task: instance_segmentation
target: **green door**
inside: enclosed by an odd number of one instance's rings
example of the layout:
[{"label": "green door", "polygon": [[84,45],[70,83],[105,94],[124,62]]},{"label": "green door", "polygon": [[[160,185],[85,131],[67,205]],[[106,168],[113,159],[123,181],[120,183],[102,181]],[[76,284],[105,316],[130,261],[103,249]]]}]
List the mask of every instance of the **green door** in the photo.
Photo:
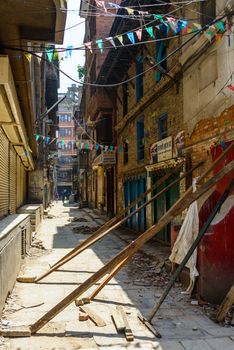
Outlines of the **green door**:
[{"label": "green door", "polygon": [[[154,223],[156,223],[170,208],[176,201],[179,197],[179,183],[177,183],[165,193],[164,193],[154,201]],[[157,235],[157,237],[165,242],[170,242],[171,230],[171,224],[169,224],[161,230]],[[154,195],[159,192],[166,187],[176,179],[179,175],[179,173],[178,173],[168,179],[159,187],[153,192],[153,196]],[[153,184],[161,178],[165,174],[160,174],[160,176],[154,176],[152,180]]]}]

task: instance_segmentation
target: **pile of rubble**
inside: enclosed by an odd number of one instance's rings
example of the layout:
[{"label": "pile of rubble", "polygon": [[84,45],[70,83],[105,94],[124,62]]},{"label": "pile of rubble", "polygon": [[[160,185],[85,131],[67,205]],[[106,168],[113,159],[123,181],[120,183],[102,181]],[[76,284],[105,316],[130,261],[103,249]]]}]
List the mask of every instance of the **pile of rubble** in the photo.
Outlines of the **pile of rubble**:
[{"label": "pile of rubble", "polygon": [[83,226],[77,226],[72,228],[73,232],[79,234],[77,233],[81,234],[79,233],[84,234],[91,234],[95,232],[97,230],[98,230],[99,227],[93,227],[85,226],[81,225]]}]

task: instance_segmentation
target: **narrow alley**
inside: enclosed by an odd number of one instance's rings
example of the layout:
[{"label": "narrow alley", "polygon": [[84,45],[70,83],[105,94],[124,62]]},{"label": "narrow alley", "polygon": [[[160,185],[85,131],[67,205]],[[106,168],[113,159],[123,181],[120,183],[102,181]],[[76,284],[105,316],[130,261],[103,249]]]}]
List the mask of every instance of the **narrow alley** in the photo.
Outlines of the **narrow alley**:
[{"label": "narrow alley", "polygon": [[[95,349],[141,349],[146,350],[150,349],[165,350],[218,349],[232,350],[234,345],[234,332],[233,327],[224,327],[214,323],[204,314],[205,307],[192,302],[190,297],[184,293],[179,281],[176,283],[153,322],[154,328],[161,334],[162,338],[156,338],[137,318],[138,311],[147,316],[154,304],[160,296],[169,279],[169,274],[166,267],[169,248],[158,243],[150,241],[141,252],[134,256],[131,262],[112,279],[88,306],[99,315],[106,325],[102,327],[96,326],[91,320],[79,321],[79,310],[74,302],[38,331],[38,333],[30,337],[16,338],[0,338],[0,348],[8,350],[32,350],[46,349],[50,350]],[[126,241],[131,239],[131,231],[122,228],[113,232],[67,263],[58,270],[36,284],[17,282],[7,301],[2,317],[2,323],[6,329],[14,326],[29,325],[33,323],[86,279],[100,268],[122,249],[127,245]],[[19,275],[32,276],[38,276],[44,272],[60,258],[90,235],[86,227],[96,228],[105,221],[105,217],[95,210],[77,208],[77,205],[59,202],[53,204],[47,218],[43,220],[23,265]],[[134,342],[127,342],[124,335],[117,332],[111,316],[117,305],[122,305],[125,311],[134,336]],[[97,285],[85,293],[83,297],[88,297]],[[152,242],[155,247],[152,251]]]}]

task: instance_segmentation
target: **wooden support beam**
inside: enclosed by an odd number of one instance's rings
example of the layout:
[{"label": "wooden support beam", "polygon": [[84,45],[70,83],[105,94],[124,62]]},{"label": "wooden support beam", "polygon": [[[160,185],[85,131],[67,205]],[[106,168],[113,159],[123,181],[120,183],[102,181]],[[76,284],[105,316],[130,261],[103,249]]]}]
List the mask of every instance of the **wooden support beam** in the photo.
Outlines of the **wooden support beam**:
[{"label": "wooden support beam", "polygon": [[[106,223],[96,231],[88,238],[73,249],[55,264],[51,266],[49,270],[38,277],[29,277],[19,276],[17,279],[18,282],[26,283],[30,283],[32,282],[36,283],[43,279],[54,271],[55,271],[64,264],[69,261],[103,237],[113,230],[115,228],[119,226],[124,222],[130,217],[134,215],[140,210],[134,211],[129,215],[123,219],[113,226],[113,224],[132,208],[145,198],[149,193],[158,187],[166,181],[170,176],[179,171],[183,163],[182,162],[170,172],[157,181],[154,185],[138,198],[134,201],[118,214],[113,218]],[[192,169],[191,168],[190,172],[196,168],[197,168],[203,163],[201,162]],[[106,226],[110,228],[102,232]],[[148,201],[142,205],[144,206],[148,204]]]},{"label": "wooden support beam", "polygon": [[[184,195],[159,219],[158,223],[146,231],[105,265],[74,290],[38,320],[30,326],[31,333],[34,334],[52,319],[91,287],[103,277],[112,270],[125,258],[132,256],[148,241],[164,228],[167,224],[171,222],[173,218],[187,208],[196,200],[197,200],[209,190],[226,175],[230,173],[234,168],[234,161],[229,163],[210,179],[203,184],[201,183],[204,179],[216,166],[224,157],[228,152],[224,151],[199,179],[197,189],[194,193],[192,186],[188,189]],[[234,146],[233,142],[232,147],[228,146],[229,151]]]},{"label": "wooden support beam", "polygon": [[109,274],[100,284],[90,296],[88,299],[90,300],[90,301],[94,299],[97,295],[105,286],[113,277],[114,275],[118,273],[118,272],[123,266],[127,264],[128,260],[130,260],[131,256],[129,259],[128,257],[124,259],[109,273]]},{"label": "wooden support beam", "polygon": [[222,322],[234,303],[234,283],[233,285],[224,299],[219,308],[216,317],[216,319],[218,322]]},{"label": "wooden support beam", "polygon": [[[88,239],[80,244],[78,249],[75,250],[74,253],[53,267],[51,269],[35,280],[36,284],[38,282],[63,265],[70,260],[75,257],[95,243],[108,234],[112,231],[120,226],[130,218],[140,211],[152,202],[157,198],[167,191],[177,183],[187,176],[188,174],[192,172],[196,169],[202,164],[200,163],[194,167],[187,172],[171,183],[166,187],[143,204],[132,212],[103,232],[100,233],[95,235],[90,236]],[[170,177],[169,173],[168,175],[166,175],[157,182],[157,187],[159,186],[158,183],[162,184],[165,180],[166,177]],[[131,208],[133,205],[133,203],[138,202],[139,198],[131,204]]]}]

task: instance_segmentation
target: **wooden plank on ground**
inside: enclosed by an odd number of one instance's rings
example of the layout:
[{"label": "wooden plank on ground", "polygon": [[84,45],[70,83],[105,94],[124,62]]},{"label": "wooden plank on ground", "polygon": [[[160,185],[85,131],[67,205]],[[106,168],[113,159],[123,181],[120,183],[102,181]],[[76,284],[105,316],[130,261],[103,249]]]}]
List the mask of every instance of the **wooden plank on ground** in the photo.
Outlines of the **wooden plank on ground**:
[{"label": "wooden plank on ground", "polygon": [[234,303],[234,284],[229,291],[225,298],[221,304],[219,308],[216,316],[216,320],[219,322],[222,322],[224,319],[226,315]]},{"label": "wooden plank on ground", "polygon": [[117,330],[117,332],[121,332],[125,330],[126,326],[121,313],[120,310],[116,309],[114,309],[111,316],[112,316],[112,319],[115,326]]},{"label": "wooden plank on ground", "polygon": [[0,329],[0,336],[12,338],[19,337],[29,337],[31,336],[31,332],[29,327],[27,326],[15,326],[8,329]]},{"label": "wooden plank on ground", "polygon": [[107,325],[106,324],[104,320],[92,310],[87,306],[79,306],[79,309],[85,313],[87,313],[89,317],[89,318],[95,325],[99,327],[103,327]]},{"label": "wooden plank on ground", "polygon": [[123,321],[125,325],[125,331],[124,329],[126,340],[128,341],[132,341],[134,340],[134,336],[131,329],[127,319],[127,317],[124,310],[122,306],[117,306],[116,309],[117,310],[119,311],[122,317]]}]

